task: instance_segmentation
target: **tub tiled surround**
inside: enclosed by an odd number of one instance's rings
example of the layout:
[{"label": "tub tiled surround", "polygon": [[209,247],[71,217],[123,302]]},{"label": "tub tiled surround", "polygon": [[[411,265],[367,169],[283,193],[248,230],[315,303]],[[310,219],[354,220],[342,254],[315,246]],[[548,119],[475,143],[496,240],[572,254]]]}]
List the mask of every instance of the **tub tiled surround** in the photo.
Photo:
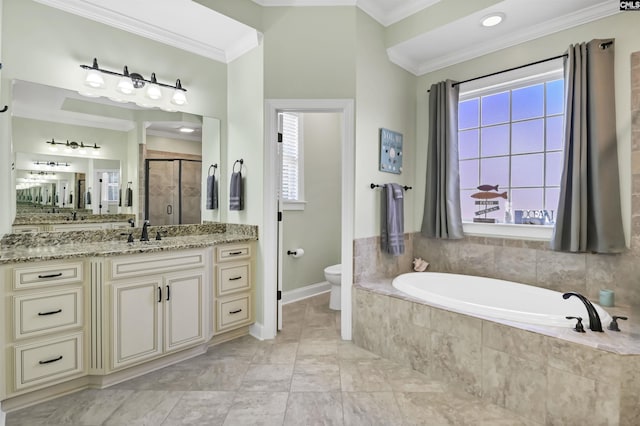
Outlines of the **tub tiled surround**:
[{"label": "tub tiled surround", "polygon": [[374,237],[358,239],[354,240],[354,282],[358,282],[374,280],[387,277],[392,277],[412,270],[414,234],[404,234],[405,252],[402,256],[395,256],[382,252],[380,244],[380,237]]},{"label": "tub tiled surround", "polygon": [[623,355],[486,320],[452,312],[415,302],[394,293],[387,280],[385,284],[373,285],[365,284],[354,287],[354,320],[353,335],[354,343],[383,357],[408,365],[434,379],[443,381],[500,406],[537,424],[558,425],[640,425],[640,355]]}]

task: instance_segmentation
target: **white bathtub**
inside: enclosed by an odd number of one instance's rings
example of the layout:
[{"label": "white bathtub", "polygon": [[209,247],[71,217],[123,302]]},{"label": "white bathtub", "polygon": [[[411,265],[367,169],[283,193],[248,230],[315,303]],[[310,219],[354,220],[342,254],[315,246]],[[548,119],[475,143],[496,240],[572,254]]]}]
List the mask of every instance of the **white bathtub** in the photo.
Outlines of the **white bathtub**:
[{"label": "white bathtub", "polygon": [[[589,323],[587,311],[583,303],[575,295],[565,300],[560,292],[518,283],[496,279],[456,274],[428,272],[403,273],[392,281],[393,287],[411,296],[422,300],[429,304],[433,304],[462,313],[532,324],[568,327],[574,327],[576,320],[566,320],[566,316],[578,316],[582,318],[586,330]],[[605,329],[612,318],[602,307],[594,304]]]}]

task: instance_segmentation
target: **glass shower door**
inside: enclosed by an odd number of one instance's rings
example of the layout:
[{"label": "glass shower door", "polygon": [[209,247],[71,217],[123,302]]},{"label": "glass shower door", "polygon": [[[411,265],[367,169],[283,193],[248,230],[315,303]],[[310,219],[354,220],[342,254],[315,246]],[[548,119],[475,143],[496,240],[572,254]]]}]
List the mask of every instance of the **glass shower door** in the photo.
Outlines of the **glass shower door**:
[{"label": "glass shower door", "polygon": [[146,159],[147,171],[146,192],[147,196],[146,207],[146,216],[152,225],[198,224],[201,220],[200,202],[201,196],[200,182],[201,172],[201,161],[195,161],[175,159],[164,160]]}]

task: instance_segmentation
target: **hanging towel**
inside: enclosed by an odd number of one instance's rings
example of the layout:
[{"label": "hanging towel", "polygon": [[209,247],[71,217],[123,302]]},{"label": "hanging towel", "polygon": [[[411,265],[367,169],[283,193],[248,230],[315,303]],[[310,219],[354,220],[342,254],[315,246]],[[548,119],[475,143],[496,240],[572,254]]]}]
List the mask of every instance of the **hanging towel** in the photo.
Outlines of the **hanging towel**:
[{"label": "hanging towel", "polygon": [[86,196],[86,203],[87,205],[91,205],[91,192],[89,191],[87,191]]},{"label": "hanging towel", "polygon": [[403,195],[403,187],[394,183],[384,185],[381,203],[381,247],[382,251],[394,256],[398,256],[404,254],[404,218]]},{"label": "hanging towel", "polygon": [[242,179],[242,175],[240,171],[238,172],[233,172],[231,176],[230,189],[230,203],[229,210],[236,211],[243,210],[244,207]]},{"label": "hanging towel", "polygon": [[131,188],[127,188],[126,191],[126,196],[125,207],[132,207],[133,193],[132,189]]},{"label": "hanging towel", "polygon": [[210,210],[214,210],[218,209],[218,183],[216,179],[215,180],[215,175],[211,175],[207,177],[207,182],[206,193],[207,197],[206,204],[206,209]]},{"label": "hanging towel", "polygon": [[121,207],[122,205],[122,187],[120,187],[119,192],[118,202],[118,206]]}]

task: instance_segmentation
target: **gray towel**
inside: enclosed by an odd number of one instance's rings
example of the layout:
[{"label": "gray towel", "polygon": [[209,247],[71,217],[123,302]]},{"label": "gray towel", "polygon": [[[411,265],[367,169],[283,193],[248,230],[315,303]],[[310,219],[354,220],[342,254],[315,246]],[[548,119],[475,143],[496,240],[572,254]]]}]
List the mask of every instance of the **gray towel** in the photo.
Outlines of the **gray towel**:
[{"label": "gray towel", "polygon": [[233,172],[231,176],[230,189],[230,203],[229,210],[236,211],[243,210],[244,206],[243,193],[242,176],[241,172]]},{"label": "gray towel", "polygon": [[206,193],[207,197],[206,204],[206,209],[211,210],[218,209],[218,183],[214,175],[212,175],[207,177],[207,182]]},{"label": "gray towel", "polygon": [[382,251],[394,256],[398,256],[404,253],[404,218],[403,195],[403,187],[397,184],[392,183],[384,185],[383,194],[381,202],[381,247]]},{"label": "gray towel", "polygon": [[89,191],[87,191],[86,196],[86,203],[87,205],[91,205],[92,201],[91,203],[91,192]]},{"label": "gray towel", "polygon": [[125,207],[130,207],[132,206],[133,192],[131,188],[127,188],[126,191],[126,196]]}]

